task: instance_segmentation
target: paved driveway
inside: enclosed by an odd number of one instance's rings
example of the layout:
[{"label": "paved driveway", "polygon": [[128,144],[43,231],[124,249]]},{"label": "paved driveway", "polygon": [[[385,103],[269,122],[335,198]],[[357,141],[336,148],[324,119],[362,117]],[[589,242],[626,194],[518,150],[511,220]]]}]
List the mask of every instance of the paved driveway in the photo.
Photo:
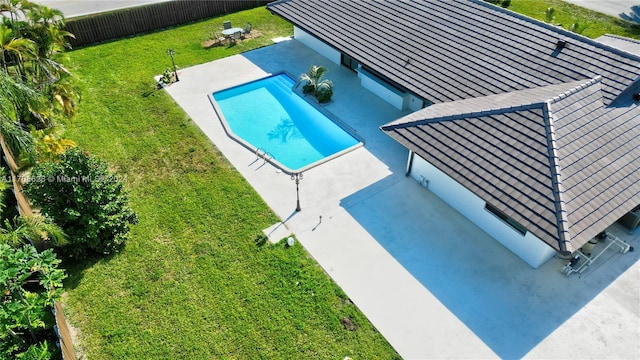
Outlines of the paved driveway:
[{"label": "paved driveway", "polygon": [[55,9],[62,11],[66,18],[70,18],[80,16],[118,9],[137,6],[152,3],[163,2],[172,0],[36,0],[36,2]]},{"label": "paved driveway", "polygon": [[[566,277],[560,273],[563,261],[552,259],[540,268],[534,270],[416,182],[404,176],[407,151],[380,131],[377,127],[403,114],[360,86],[356,74],[329,61],[294,40],[181,70],[179,82],[168,87],[167,91],[281,218],[302,244],[402,356],[407,359],[464,358],[640,358],[640,251],[624,254],[610,253],[596,266],[579,276]],[[365,146],[305,172],[300,188],[302,211],[295,213],[295,185],[290,178],[268,164],[256,160],[256,156],[226,135],[207,98],[208,93],[284,70],[297,75],[306,71],[311,64],[325,65],[329,70],[327,77],[336,83],[334,101],[325,108],[357,131],[365,141]],[[636,235],[628,240],[640,249]]]},{"label": "paved driveway", "polygon": [[[36,2],[61,10],[67,18],[105,11],[157,2],[168,1],[172,0],[113,0],[109,1],[103,0],[37,0]],[[640,23],[640,1],[636,0],[563,0],[571,3],[613,16]]]},{"label": "paved driveway", "polygon": [[635,22],[640,23],[640,0],[563,0],[572,3],[582,7],[597,11],[612,16]]}]

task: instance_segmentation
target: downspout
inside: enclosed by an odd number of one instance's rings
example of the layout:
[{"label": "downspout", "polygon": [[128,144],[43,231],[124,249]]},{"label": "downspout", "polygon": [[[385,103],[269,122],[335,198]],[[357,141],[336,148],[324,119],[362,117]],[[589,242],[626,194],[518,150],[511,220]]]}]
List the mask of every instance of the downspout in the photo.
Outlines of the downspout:
[{"label": "downspout", "polygon": [[406,170],[405,176],[409,176],[411,173],[414,156],[414,152],[411,150],[409,150],[409,153],[407,161]]}]

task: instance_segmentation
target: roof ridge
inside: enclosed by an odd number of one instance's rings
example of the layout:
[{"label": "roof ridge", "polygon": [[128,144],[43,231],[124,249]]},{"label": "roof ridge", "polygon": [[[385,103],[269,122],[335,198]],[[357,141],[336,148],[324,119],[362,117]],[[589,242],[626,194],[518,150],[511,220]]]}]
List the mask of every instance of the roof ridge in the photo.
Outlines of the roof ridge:
[{"label": "roof ridge", "polygon": [[[437,116],[424,119],[420,119],[399,123],[395,123],[384,125],[379,129],[388,130],[423,125],[430,123],[471,118],[512,112],[532,109],[541,107],[544,104],[553,104],[569,96],[595,84],[600,82],[602,77],[599,75],[591,79],[587,79],[578,85],[555,96],[549,99],[541,97],[536,99],[532,99],[522,103],[502,106],[496,105],[479,110]],[[481,96],[473,98],[456,100],[450,102],[435,104],[431,106],[437,106],[450,103],[461,103],[479,100],[485,98],[491,99],[513,93],[520,93],[542,88],[552,87],[561,85],[566,83],[548,85],[532,88],[512,91],[504,93]],[[413,114],[417,113],[432,107],[428,107],[415,111]]]},{"label": "roof ridge", "polygon": [[557,152],[555,128],[553,119],[554,117],[551,107],[551,100],[548,100],[543,108],[543,118],[545,122],[545,127],[550,166],[549,165],[554,201],[558,233],[558,244],[562,252],[573,252],[567,249],[567,244],[570,244],[570,234],[568,230],[568,220],[566,204],[563,198],[564,190],[561,177],[561,167],[559,163],[559,157]]},{"label": "roof ridge", "polygon": [[602,75],[598,75],[593,78],[586,81],[584,83],[566,91],[552,98],[547,100],[548,105],[554,104],[564,99],[585,89],[597,83],[600,83],[602,79]]},{"label": "roof ridge", "polygon": [[[516,106],[497,107],[479,111],[475,111],[435,117],[433,118],[416,120],[404,123],[385,125],[381,126],[380,129],[385,130],[389,130],[409,127],[429,124],[430,123],[455,120],[463,120],[468,118],[472,118],[505,113],[532,109],[540,107],[543,102],[538,100],[537,102],[533,102]],[[467,99],[452,101],[454,102],[463,101]],[[474,100],[478,98],[470,98]]]},{"label": "roof ridge", "polygon": [[604,49],[611,52],[614,52],[627,58],[632,58],[635,60],[640,60],[640,56],[600,42],[580,34],[575,33],[558,26],[553,25],[542,21],[493,4],[483,0],[466,0],[482,6],[487,7],[502,13],[525,21],[544,28],[557,32],[559,36],[563,36],[587,43],[596,47]]}]

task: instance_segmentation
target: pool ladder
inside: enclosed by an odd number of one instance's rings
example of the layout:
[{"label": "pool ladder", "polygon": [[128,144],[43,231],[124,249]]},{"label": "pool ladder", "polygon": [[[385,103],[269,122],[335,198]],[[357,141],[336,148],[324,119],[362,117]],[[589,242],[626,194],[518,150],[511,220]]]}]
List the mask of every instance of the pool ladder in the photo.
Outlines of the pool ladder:
[{"label": "pool ladder", "polygon": [[260,159],[261,157],[264,161],[265,164],[268,160],[273,159],[273,155],[269,152],[262,148],[257,148],[255,154],[256,152],[256,160]]}]

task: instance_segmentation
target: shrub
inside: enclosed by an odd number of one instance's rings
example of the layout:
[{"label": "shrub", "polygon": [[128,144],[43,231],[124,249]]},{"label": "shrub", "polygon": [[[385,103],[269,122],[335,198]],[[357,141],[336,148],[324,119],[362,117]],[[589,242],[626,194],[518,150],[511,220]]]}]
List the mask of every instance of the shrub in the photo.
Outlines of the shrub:
[{"label": "shrub", "polygon": [[495,5],[498,5],[504,8],[508,8],[511,4],[511,0],[484,0],[487,2],[491,3]]},{"label": "shrub", "polygon": [[0,244],[0,302],[0,358],[33,359],[49,359],[54,357],[55,346],[50,345],[56,341],[56,336],[53,330],[55,320],[51,312],[55,300],[59,299],[62,293],[62,281],[66,276],[62,270],[57,267],[60,261],[50,249],[39,254],[34,247],[30,245],[15,249],[6,244]]},{"label": "shrub", "polygon": [[128,204],[128,194],[124,189],[123,183],[109,170],[106,162],[77,148],[73,148],[66,151],[58,163],[42,163],[33,168],[29,182],[25,185],[24,190],[35,206],[39,207],[42,213],[50,217],[61,227],[68,237],[68,244],[62,247],[63,252],[75,257],[83,256],[90,251],[107,255],[117,250],[128,239],[129,225],[137,223],[137,217]]},{"label": "shrub", "polygon": [[325,103],[330,101],[333,94],[333,92],[332,87],[328,86],[324,86],[326,87],[320,87],[317,91],[316,96],[319,102],[321,103]]},{"label": "shrub", "polygon": [[313,93],[315,90],[315,85],[308,83],[303,85],[303,93],[306,94]]}]

